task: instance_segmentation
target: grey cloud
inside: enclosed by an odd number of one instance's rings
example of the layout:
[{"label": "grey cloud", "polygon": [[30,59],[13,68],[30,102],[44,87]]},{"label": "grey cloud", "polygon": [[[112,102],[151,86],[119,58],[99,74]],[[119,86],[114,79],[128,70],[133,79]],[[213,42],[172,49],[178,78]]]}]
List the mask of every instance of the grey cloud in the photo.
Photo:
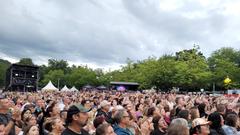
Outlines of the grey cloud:
[{"label": "grey cloud", "polygon": [[[200,44],[203,51],[207,53],[220,47],[219,43],[224,43],[224,37],[231,41],[234,45],[240,40],[235,37],[226,36],[226,32],[231,32],[232,27],[231,22],[232,18],[221,13],[223,8],[205,9],[196,2],[184,2],[183,7],[174,11],[162,11],[156,4],[162,4],[155,0],[151,0],[147,1],[143,0],[118,0],[114,1],[110,0],[104,0],[100,1],[96,0],[83,1],[71,0],[38,0],[27,3],[23,3],[23,1],[11,0],[0,2],[0,18],[2,18],[0,22],[0,52],[12,57],[18,58],[25,57],[31,57],[33,60],[46,62],[48,58],[66,59],[72,62],[83,63],[91,63],[102,66],[117,63],[121,64],[125,62],[126,58],[130,58],[134,60],[143,59],[153,55],[158,56],[168,53],[172,53],[179,50],[192,47],[194,43]],[[193,11],[201,11],[202,9],[208,16],[193,18],[188,18],[183,14]],[[212,44],[212,48],[209,50],[209,44]]]}]

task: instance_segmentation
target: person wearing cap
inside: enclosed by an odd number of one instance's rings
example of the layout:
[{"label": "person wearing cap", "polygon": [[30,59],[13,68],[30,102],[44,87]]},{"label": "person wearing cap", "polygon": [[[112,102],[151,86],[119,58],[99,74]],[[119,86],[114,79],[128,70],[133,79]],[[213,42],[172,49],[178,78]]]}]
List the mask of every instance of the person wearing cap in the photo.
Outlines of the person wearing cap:
[{"label": "person wearing cap", "polygon": [[85,127],[87,125],[88,119],[88,112],[92,109],[87,109],[82,106],[83,105],[77,104],[71,105],[67,112],[67,116],[66,121],[67,128],[62,132],[62,135],[89,135],[89,133],[85,130],[82,128]]},{"label": "person wearing cap", "polygon": [[96,117],[100,116],[104,116],[106,121],[111,124],[113,124],[113,121],[111,112],[109,112],[111,105],[111,103],[106,100],[103,100],[100,104],[100,108],[97,112],[97,113]]},{"label": "person wearing cap", "polygon": [[192,126],[190,130],[190,135],[209,135],[210,133],[209,126],[210,122],[206,121],[206,119],[202,118],[197,118],[192,121]]}]

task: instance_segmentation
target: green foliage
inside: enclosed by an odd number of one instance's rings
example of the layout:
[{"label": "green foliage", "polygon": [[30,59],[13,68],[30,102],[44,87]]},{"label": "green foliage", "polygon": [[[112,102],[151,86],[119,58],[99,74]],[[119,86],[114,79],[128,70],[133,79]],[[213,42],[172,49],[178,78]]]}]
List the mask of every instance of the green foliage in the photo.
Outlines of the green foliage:
[{"label": "green foliage", "polygon": [[92,70],[86,67],[80,67],[80,66],[77,68],[72,70],[68,76],[67,79],[68,77],[68,84],[72,86],[77,86],[75,87],[80,88],[87,84],[91,85],[95,85],[95,87],[98,83],[97,77],[95,72]]},{"label": "green foliage", "polygon": [[7,69],[10,65],[11,63],[8,61],[0,59],[0,88],[4,86],[5,84],[6,73]]},{"label": "green foliage", "polygon": [[70,68],[68,66],[68,62],[64,60],[49,59],[48,62],[48,70],[62,70],[65,72],[63,73],[67,73],[70,72]]},{"label": "green foliage", "polygon": [[17,64],[23,65],[34,66],[34,64],[31,58],[24,58],[20,59],[20,60]]},{"label": "green foliage", "polygon": [[[209,67],[206,59],[203,55],[199,50],[199,47],[194,47],[193,49],[185,50],[181,51],[176,53],[177,61],[179,61],[181,66],[185,68],[183,69],[182,67],[182,71],[181,71],[178,73],[182,74],[180,75],[186,77],[177,84],[181,84],[182,81],[187,80],[188,80],[185,85],[183,82],[181,87],[185,89],[196,90],[200,90],[198,89],[203,88],[207,89],[207,88],[210,84],[210,79],[211,81],[212,74]],[[177,81],[177,78],[176,79]]]},{"label": "green foliage", "polygon": [[221,49],[214,51],[208,59],[209,67],[210,65],[213,74],[213,78],[215,79],[211,80],[216,83],[216,86],[220,89],[224,89],[225,87],[223,83],[223,81],[228,75],[229,77],[233,81],[232,85],[229,86],[229,88],[240,88],[237,86],[240,86],[240,70],[239,66],[240,60],[240,51],[237,51],[232,48],[221,48]]},{"label": "green foliage", "polygon": [[198,90],[201,88],[205,88],[205,89],[209,88],[211,81],[212,74],[210,70],[206,59],[203,55],[199,50],[199,48],[194,48],[189,50],[184,50],[176,53],[176,56],[168,55],[163,56],[158,59],[154,57],[141,61],[134,63],[132,61],[128,60],[129,61],[126,66],[122,67],[122,69],[117,71],[112,72],[113,78],[116,81],[135,81],[140,83],[140,88],[144,89],[148,89],[154,86],[160,90],[169,90],[175,87],[180,88],[184,90]]},{"label": "green foliage", "polygon": [[56,87],[58,84],[58,79],[59,81],[60,86],[58,87],[63,87],[64,85],[65,84],[61,82],[65,82],[65,78],[64,71],[60,69],[56,69],[58,70],[51,70],[46,74],[44,75],[44,79],[42,80],[42,84],[46,84],[45,85],[50,81],[52,81],[52,82]]},{"label": "green foliage", "polygon": [[[87,84],[97,86],[102,85],[109,86],[109,81],[115,81],[138,82],[140,85],[140,89],[149,89],[153,87],[163,91],[172,89],[173,87],[180,88],[180,90],[199,91],[202,87],[206,90],[212,90],[212,85],[216,84],[216,90],[222,90],[226,89],[223,83],[224,78],[229,77],[232,81],[228,88],[240,88],[240,51],[230,48],[222,48],[213,52],[208,59],[203,55],[198,46],[194,46],[192,49],[188,49],[177,52],[175,55],[164,55],[161,57],[150,57],[147,59],[135,62],[128,58],[126,61],[126,65],[121,67],[121,69],[109,72],[105,72],[101,69],[96,69],[94,70],[85,66],[77,66],[73,65],[70,67],[67,61],[51,59],[48,60],[48,65],[40,65],[40,88],[47,84],[50,79],[57,87],[58,81],[59,79],[60,88],[65,85],[70,86],[76,86],[78,89]],[[5,74],[6,70],[10,63],[1,59],[0,64],[0,86],[4,86]],[[24,58],[18,63],[28,65],[33,65],[31,58]]]}]

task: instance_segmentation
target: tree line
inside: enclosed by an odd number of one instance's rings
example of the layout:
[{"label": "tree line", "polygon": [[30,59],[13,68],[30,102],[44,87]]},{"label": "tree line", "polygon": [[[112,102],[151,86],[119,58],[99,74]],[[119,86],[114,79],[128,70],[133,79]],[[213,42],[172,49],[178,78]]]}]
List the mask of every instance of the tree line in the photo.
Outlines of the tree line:
[{"label": "tree line", "polygon": [[[103,85],[108,86],[110,81],[117,81],[138,82],[140,85],[139,89],[147,89],[154,88],[158,90],[167,91],[176,88],[186,91],[199,91],[200,89],[204,89],[210,91],[214,89],[218,90],[222,90],[240,88],[240,51],[233,48],[224,47],[212,52],[209,57],[205,57],[198,46],[194,46],[193,48],[180,51],[173,54],[169,54],[158,57],[150,57],[144,60],[140,60],[135,62],[130,59],[126,59],[126,64],[118,70],[104,72],[103,69],[93,69],[86,66],[78,66],[74,65],[70,66],[67,61],[63,60],[49,59],[47,65],[40,65],[39,68],[40,75],[39,86],[42,87],[47,84],[50,79],[56,87],[59,83],[61,88],[65,85],[80,88],[87,84],[95,86]],[[3,87],[5,83],[5,79],[6,69],[12,64],[9,62],[0,58],[0,87]],[[30,65],[35,65],[31,58],[22,58],[17,64]],[[232,80],[231,83],[227,85],[222,82],[227,76]]]}]

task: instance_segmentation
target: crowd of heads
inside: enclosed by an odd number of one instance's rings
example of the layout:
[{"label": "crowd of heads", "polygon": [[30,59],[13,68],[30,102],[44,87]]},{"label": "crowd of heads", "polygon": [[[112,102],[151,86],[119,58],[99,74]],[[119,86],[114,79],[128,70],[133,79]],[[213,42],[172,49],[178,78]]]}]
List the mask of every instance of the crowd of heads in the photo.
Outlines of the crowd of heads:
[{"label": "crowd of heads", "polygon": [[240,100],[236,97],[201,95],[166,93],[151,93],[129,92],[107,91],[81,91],[77,92],[37,92],[33,93],[9,92],[0,93],[0,135],[73,135],[77,134],[82,135],[239,135],[240,126],[239,121],[240,115],[239,111],[240,107]]}]

